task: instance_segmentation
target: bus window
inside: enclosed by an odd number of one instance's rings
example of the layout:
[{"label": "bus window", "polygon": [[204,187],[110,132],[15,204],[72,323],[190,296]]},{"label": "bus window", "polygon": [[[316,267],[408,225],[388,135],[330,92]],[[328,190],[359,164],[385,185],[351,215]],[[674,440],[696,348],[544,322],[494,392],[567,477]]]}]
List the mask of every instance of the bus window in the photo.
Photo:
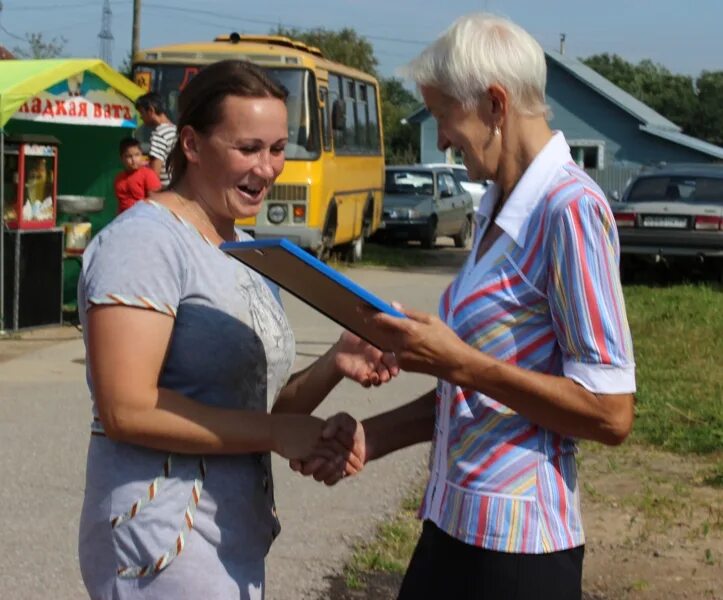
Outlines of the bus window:
[{"label": "bus window", "polygon": [[347,78],[344,78],[344,98],[346,109],[346,127],[344,137],[344,147],[351,153],[355,153],[358,147],[357,130],[357,123],[355,93],[355,82]]},{"label": "bus window", "polygon": [[[337,100],[341,100],[341,77],[337,75],[329,74],[329,106],[334,107]],[[334,146],[337,153],[342,153],[345,147],[344,130],[342,129],[333,129]]]},{"label": "bus window", "polygon": [[377,103],[377,90],[372,84],[367,85],[368,91],[368,123],[369,145],[368,149],[374,154],[378,153],[380,148],[380,133],[378,120]]},{"label": "bus window", "polygon": [[332,147],[331,134],[331,107],[327,88],[321,87],[319,91],[322,105],[321,110],[321,126],[323,147],[325,151],[331,151]]}]

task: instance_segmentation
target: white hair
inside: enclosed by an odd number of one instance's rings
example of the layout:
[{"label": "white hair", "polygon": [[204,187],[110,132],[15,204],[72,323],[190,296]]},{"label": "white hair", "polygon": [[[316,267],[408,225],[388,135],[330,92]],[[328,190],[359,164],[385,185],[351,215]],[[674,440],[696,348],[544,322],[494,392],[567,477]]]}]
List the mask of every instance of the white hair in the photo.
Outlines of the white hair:
[{"label": "white hair", "polygon": [[467,109],[473,109],[492,84],[498,84],[507,91],[511,103],[520,114],[531,116],[548,115],[548,108],[545,103],[546,65],[544,51],[537,41],[521,27],[504,18],[486,13],[477,13],[460,17],[433,43],[401,70],[402,74],[420,86],[434,87],[455,99]]}]

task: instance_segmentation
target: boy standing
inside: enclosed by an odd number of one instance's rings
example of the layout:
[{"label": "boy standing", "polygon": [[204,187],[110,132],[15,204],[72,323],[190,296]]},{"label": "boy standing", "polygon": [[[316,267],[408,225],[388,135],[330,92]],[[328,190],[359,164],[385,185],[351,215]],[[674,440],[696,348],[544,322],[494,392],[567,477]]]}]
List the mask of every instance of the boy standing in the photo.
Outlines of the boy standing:
[{"label": "boy standing", "polygon": [[170,178],[166,165],[167,159],[176,142],[177,132],[176,126],[168,118],[162,97],[157,93],[152,92],[139,97],[135,104],[144,125],[151,130],[149,155],[150,161],[149,165],[159,177],[164,188],[168,187]]},{"label": "boy standing", "polygon": [[115,177],[114,188],[118,203],[118,213],[123,212],[139,201],[148,198],[150,193],[161,189],[161,181],[154,171],[143,163],[143,157],[139,142],[132,138],[126,138],[120,141],[120,155],[124,170]]}]

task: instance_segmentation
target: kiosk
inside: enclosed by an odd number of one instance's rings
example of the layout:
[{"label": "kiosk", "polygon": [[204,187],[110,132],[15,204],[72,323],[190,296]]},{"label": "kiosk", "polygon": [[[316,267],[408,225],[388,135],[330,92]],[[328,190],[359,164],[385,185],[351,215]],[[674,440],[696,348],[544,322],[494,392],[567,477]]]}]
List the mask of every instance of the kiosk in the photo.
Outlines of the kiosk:
[{"label": "kiosk", "polygon": [[[121,167],[118,157],[119,140],[130,135],[137,125],[134,100],[145,91],[98,59],[59,59],[54,60],[0,60],[0,128],[0,211],[3,234],[0,238],[0,330],[55,324],[62,321],[63,304],[74,304],[84,240],[78,234],[98,231],[115,216],[117,210],[112,181]],[[63,234],[64,229],[74,236],[68,248]],[[83,205],[82,222],[78,210]]]}]

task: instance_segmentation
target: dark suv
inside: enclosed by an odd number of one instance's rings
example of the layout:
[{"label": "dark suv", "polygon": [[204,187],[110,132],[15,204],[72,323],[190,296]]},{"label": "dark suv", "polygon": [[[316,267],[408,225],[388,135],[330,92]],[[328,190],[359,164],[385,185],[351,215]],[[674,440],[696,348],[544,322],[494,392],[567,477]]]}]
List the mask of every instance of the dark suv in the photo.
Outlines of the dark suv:
[{"label": "dark suv", "polygon": [[723,274],[723,179],[723,165],[697,164],[672,164],[645,171],[637,176],[626,189],[621,201],[612,203],[619,234],[623,258],[632,257],[662,261],[691,259],[700,264],[707,264],[715,269],[718,276]]}]

